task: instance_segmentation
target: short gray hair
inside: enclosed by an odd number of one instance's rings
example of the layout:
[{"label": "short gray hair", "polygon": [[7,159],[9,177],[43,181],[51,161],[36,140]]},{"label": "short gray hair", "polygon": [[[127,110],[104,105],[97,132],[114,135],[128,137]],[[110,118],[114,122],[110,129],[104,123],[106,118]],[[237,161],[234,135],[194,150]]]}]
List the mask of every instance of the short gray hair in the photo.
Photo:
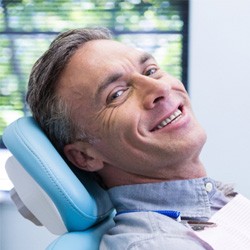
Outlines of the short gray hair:
[{"label": "short gray hair", "polygon": [[71,118],[70,109],[63,99],[58,95],[56,90],[57,88],[58,82],[63,71],[71,58],[78,48],[79,48],[89,41],[103,39],[112,39],[110,31],[105,28],[84,28],[80,29],[73,29],[60,34],[51,44],[47,51],[37,60],[32,69],[29,80],[27,96],[26,98],[32,112],[33,116],[38,123],[50,139],[57,149],[61,151],[64,145],[74,142],[79,131],[79,127]]}]

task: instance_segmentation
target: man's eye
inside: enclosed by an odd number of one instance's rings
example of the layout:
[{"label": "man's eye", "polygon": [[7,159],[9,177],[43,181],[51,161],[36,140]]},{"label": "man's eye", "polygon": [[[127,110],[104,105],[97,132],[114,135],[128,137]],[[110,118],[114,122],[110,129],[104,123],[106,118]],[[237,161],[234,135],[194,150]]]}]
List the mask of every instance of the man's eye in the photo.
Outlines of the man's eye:
[{"label": "man's eye", "polygon": [[116,92],[112,95],[111,96],[112,99],[115,99],[121,95],[123,95],[121,94],[125,91],[124,90],[120,90]]},{"label": "man's eye", "polygon": [[155,67],[151,68],[144,73],[146,74],[144,75],[149,76],[153,74],[158,70],[156,69],[158,68]]},{"label": "man's eye", "polygon": [[113,101],[120,96],[126,91],[124,90],[119,90],[115,92],[109,96],[107,102],[109,103]]}]

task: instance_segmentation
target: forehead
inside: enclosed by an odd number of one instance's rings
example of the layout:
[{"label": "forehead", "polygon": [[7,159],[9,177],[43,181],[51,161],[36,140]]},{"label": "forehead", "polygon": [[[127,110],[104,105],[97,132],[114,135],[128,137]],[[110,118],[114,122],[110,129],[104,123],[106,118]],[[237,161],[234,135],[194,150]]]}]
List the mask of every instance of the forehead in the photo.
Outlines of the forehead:
[{"label": "forehead", "polygon": [[135,61],[142,53],[142,52],[135,48],[121,43],[113,40],[94,40],[87,43],[80,48],[77,52],[75,56],[78,57],[79,61],[81,62],[83,67],[88,67],[88,68],[92,67],[96,68],[101,67],[107,67],[114,62],[116,63],[129,60]]},{"label": "forehead", "polygon": [[[126,51],[134,53],[139,53],[139,51],[138,49],[133,47],[114,40],[104,40],[100,39],[102,40],[95,40],[87,42],[82,48],[83,49],[85,49],[85,51],[90,51],[93,53],[95,52],[100,53],[100,52],[104,55],[111,57],[114,55],[116,55],[116,56],[125,51]],[[109,52],[112,51],[112,53]]]},{"label": "forehead", "polygon": [[145,53],[133,47],[128,46],[119,42],[111,40],[94,40],[86,43],[76,51],[70,59],[70,60],[63,72],[60,79],[60,87],[68,87],[73,83],[75,84],[80,83],[86,87],[88,80],[96,82],[100,81],[105,75],[115,72],[119,67],[137,66],[143,62]]},{"label": "forehead", "polygon": [[111,40],[94,40],[86,43],[75,52],[62,74],[59,83],[58,91],[62,96],[72,103],[72,98],[75,100],[79,99],[82,103],[84,99],[89,101],[94,98],[94,95],[99,85],[107,76],[111,76],[120,72],[125,72],[132,68],[136,68],[146,60],[150,55],[130,46]]}]

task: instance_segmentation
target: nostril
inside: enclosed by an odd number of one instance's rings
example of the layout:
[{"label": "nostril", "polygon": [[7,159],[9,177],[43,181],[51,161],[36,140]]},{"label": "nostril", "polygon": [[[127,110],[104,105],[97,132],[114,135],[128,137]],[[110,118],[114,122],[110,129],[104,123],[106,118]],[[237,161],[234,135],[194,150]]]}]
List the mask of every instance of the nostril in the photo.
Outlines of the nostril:
[{"label": "nostril", "polygon": [[165,98],[162,96],[159,97],[157,97],[154,101],[153,103],[156,103]]}]

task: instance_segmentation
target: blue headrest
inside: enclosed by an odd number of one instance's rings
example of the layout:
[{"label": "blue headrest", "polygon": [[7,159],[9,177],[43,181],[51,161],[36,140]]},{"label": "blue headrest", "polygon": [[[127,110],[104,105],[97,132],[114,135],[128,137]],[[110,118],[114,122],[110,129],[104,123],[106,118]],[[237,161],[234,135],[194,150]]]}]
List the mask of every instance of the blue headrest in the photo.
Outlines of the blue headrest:
[{"label": "blue headrest", "polygon": [[68,231],[73,231],[84,230],[88,228],[107,217],[113,211],[113,207],[109,199],[107,192],[100,187],[91,177],[88,173],[81,171],[78,177],[76,176],[51,143],[47,137],[32,117],[23,117],[14,122],[5,129],[3,139],[6,146],[20,163],[24,168],[48,195],[52,199],[60,214]]}]

